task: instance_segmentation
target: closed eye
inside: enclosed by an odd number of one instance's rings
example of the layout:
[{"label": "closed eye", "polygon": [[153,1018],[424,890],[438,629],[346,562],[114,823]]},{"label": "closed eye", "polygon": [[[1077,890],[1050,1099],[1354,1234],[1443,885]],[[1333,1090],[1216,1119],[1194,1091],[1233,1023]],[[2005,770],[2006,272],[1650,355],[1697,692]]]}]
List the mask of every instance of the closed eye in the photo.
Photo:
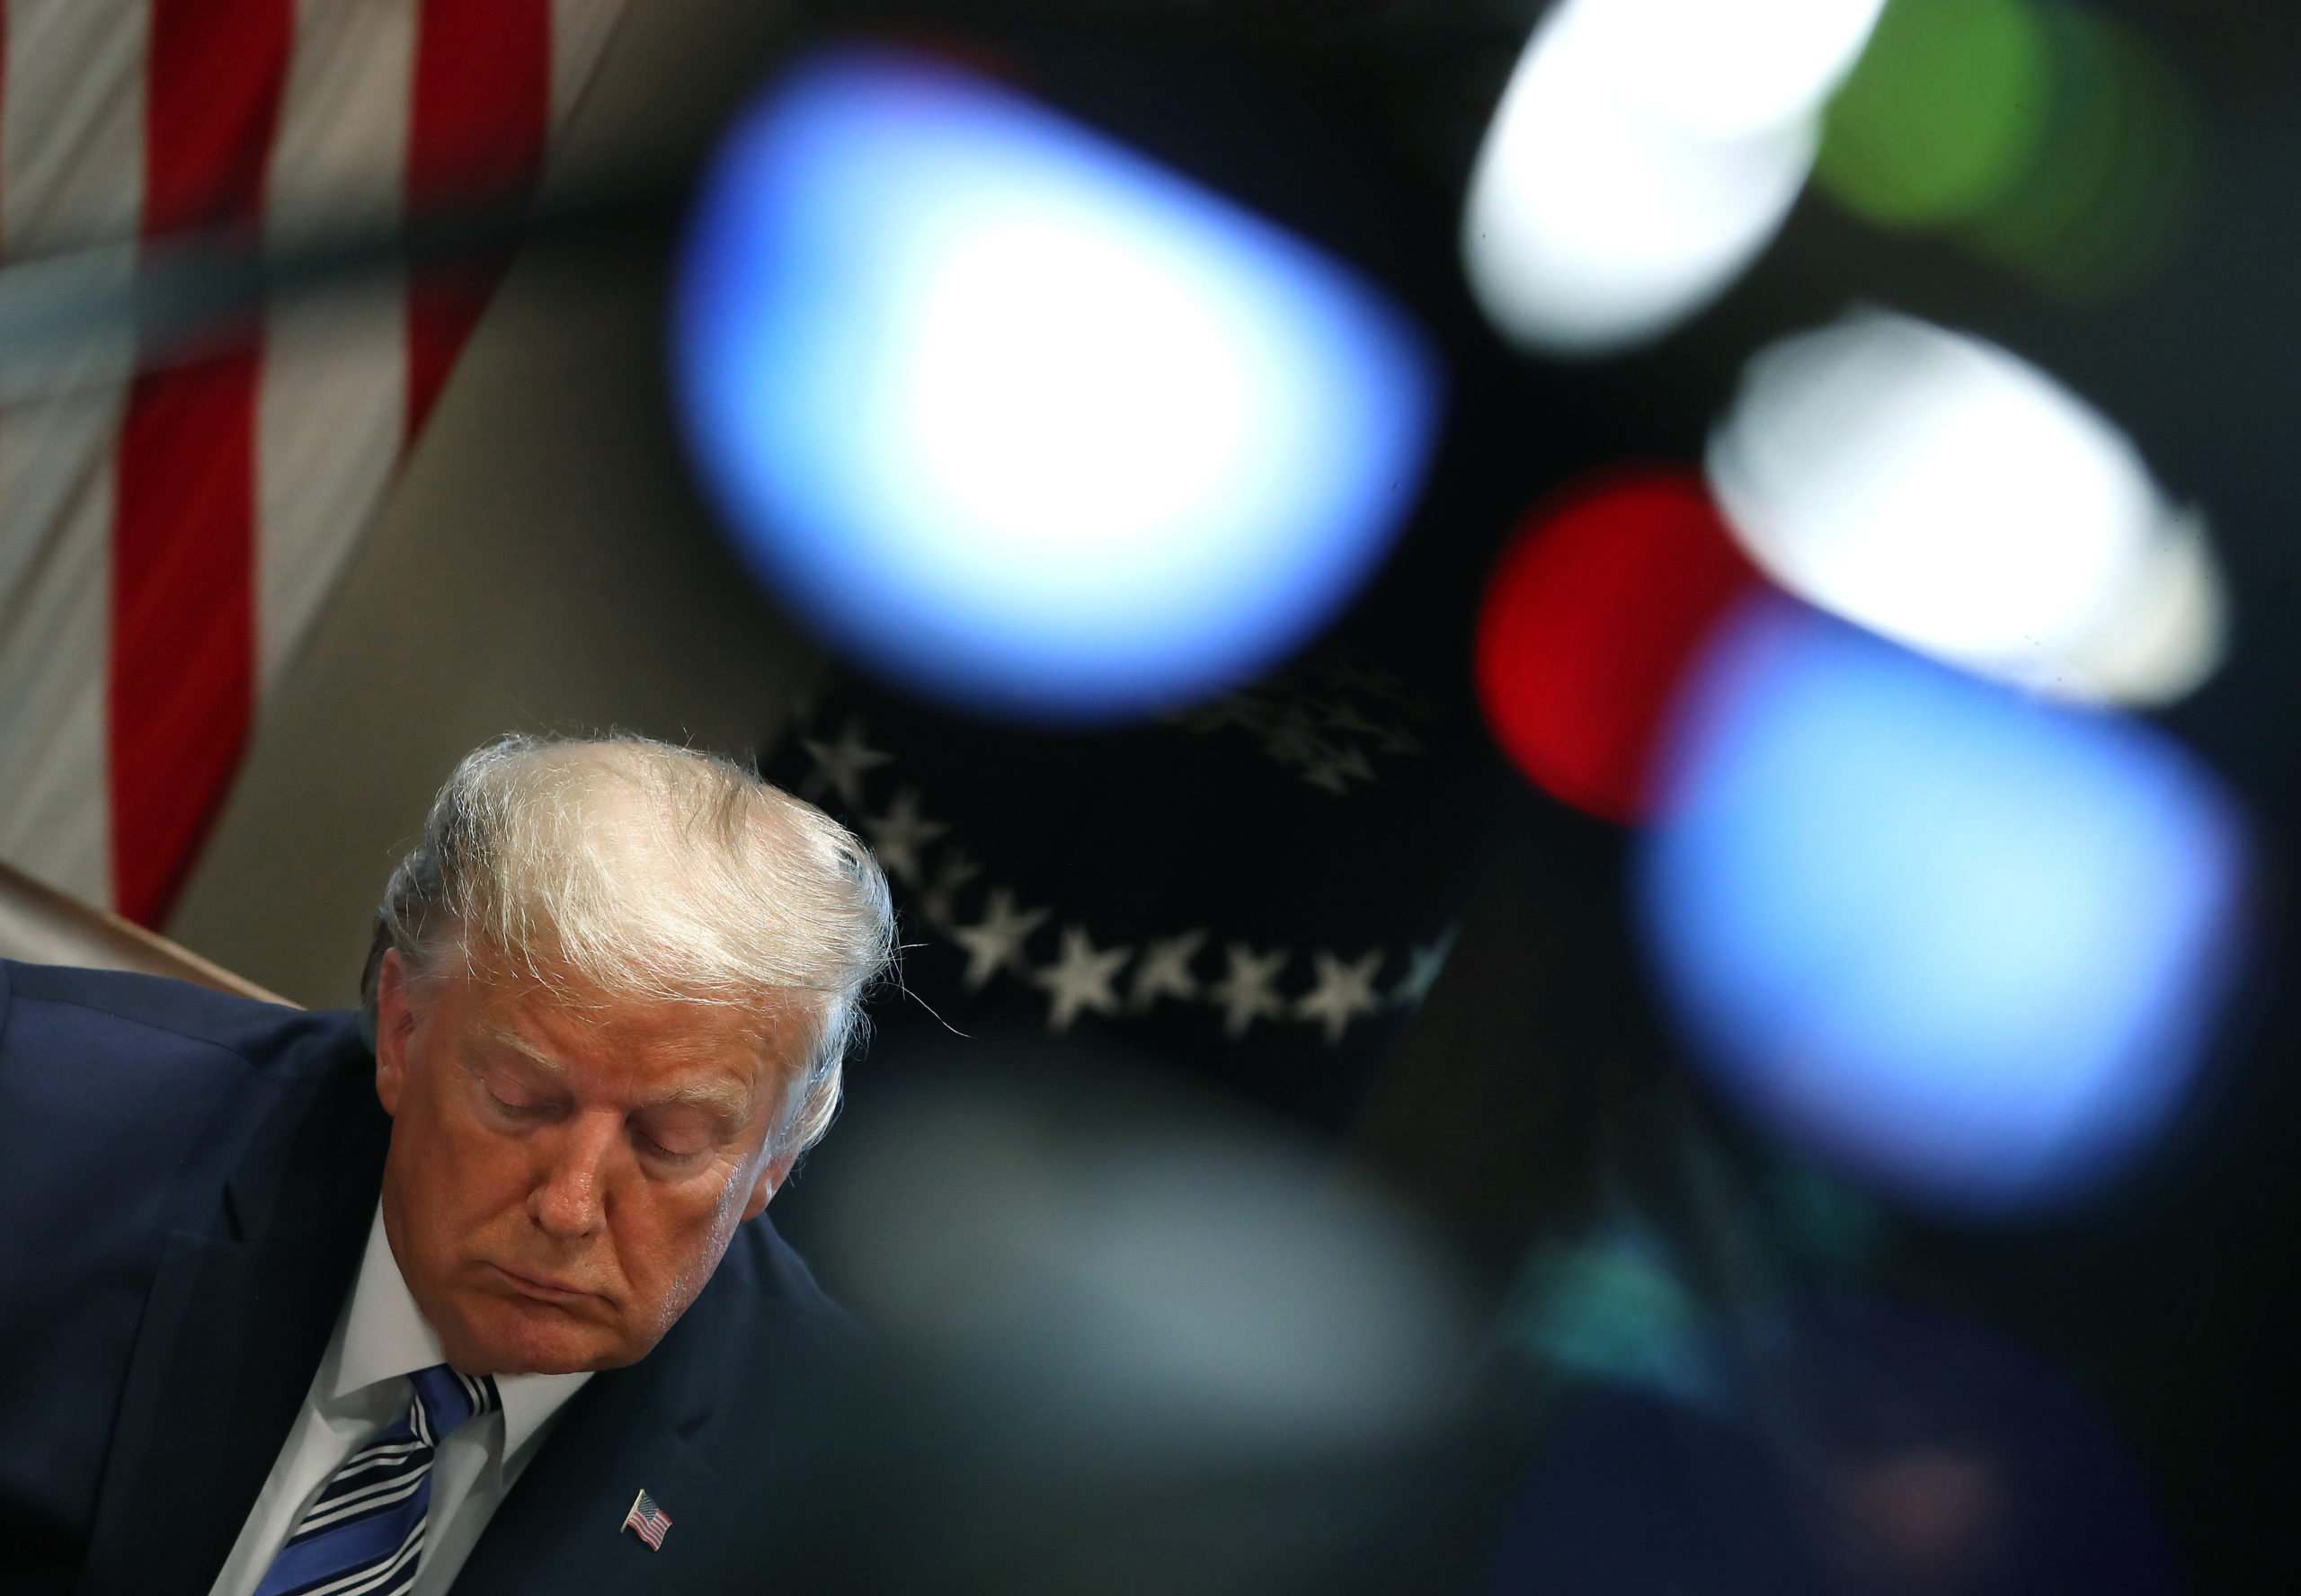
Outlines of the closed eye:
[{"label": "closed eye", "polygon": [[642,1154],[670,1163],[678,1164],[693,1162],[710,1150],[710,1138],[683,1127],[673,1127],[666,1131],[671,1140],[661,1139],[642,1125],[635,1123],[630,1129],[635,1146]]},{"label": "closed eye", "polygon": [[550,1104],[542,1103],[527,1103],[507,1100],[490,1088],[487,1093],[490,1103],[500,1112],[515,1118],[536,1118],[549,1111]]}]

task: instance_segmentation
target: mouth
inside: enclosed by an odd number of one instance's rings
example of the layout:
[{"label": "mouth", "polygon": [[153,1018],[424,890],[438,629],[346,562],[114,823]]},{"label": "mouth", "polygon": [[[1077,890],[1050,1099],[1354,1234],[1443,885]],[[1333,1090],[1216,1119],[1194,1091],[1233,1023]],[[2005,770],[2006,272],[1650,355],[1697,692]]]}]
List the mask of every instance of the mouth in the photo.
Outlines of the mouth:
[{"label": "mouth", "polygon": [[539,1301],[563,1303],[596,1295],[590,1291],[546,1278],[528,1275],[489,1263],[484,1265],[517,1293]]}]

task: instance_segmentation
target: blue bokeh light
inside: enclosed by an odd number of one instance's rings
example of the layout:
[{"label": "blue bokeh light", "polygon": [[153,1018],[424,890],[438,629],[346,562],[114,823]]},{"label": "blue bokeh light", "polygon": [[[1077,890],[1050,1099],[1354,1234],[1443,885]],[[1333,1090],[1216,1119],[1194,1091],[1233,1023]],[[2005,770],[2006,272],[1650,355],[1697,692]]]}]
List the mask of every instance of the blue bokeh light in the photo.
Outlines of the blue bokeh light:
[{"label": "blue bokeh light", "polygon": [[1435,429],[1442,379],[1427,344],[1390,301],[1336,261],[1186,179],[993,83],[912,55],[858,49],[816,57],[786,75],[739,119],[704,182],[677,288],[674,362],[690,442],[744,559],[837,648],[909,687],[991,713],[1055,722],[1122,720],[1205,695],[1274,664],[1329,619],[1371,574],[1414,501]]},{"label": "blue bokeh light", "polygon": [[1983,1213],[2042,1208],[2073,1199],[2128,1165],[2168,1125],[2195,1077],[2236,958],[2246,851],[2235,806],[2197,764],[2152,728],[2111,715],[2052,706],[1959,673],[1778,597],[1764,598],[1724,628],[1688,697],[1666,782],[1662,822],[1646,843],[1639,882],[1642,919],[1666,988],[1701,1059],[1771,1128],[1918,1203]]}]

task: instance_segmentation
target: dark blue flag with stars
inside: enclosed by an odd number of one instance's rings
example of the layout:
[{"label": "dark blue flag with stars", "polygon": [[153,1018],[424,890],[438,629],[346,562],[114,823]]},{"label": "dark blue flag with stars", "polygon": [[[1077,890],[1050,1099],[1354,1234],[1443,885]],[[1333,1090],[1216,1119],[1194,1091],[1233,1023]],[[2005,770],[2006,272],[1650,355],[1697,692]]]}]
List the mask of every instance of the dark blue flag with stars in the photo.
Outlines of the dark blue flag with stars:
[{"label": "dark blue flag with stars", "polygon": [[908,1042],[945,1051],[953,1030],[982,1045],[1020,1035],[1120,1044],[1324,1131],[1341,1132],[1447,957],[1484,838],[1494,766],[1478,724],[1362,659],[1329,656],[1147,726],[1090,733],[1021,731],[959,719],[863,683],[843,679],[801,710],[765,774],[840,818],[872,847],[897,894],[908,995],[876,1005],[874,1061],[900,1068]]}]

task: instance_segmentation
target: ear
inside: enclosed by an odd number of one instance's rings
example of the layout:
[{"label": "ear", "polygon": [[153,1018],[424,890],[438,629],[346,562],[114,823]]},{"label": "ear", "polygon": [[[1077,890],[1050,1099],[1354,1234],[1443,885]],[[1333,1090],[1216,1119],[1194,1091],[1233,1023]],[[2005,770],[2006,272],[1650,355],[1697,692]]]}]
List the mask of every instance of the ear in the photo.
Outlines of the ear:
[{"label": "ear", "polygon": [[412,985],[396,948],[385,952],[378,970],[376,1030],[377,1089],[379,1101],[387,1114],[395,1116],[405,1081],[407,1048],[415,1024]]},{"label": "ear", "polygon": [[797,1155],[792,1152],[770,1159],[763,1166],[745,1207],[742,1219],[747,1221],[757,1217],[766,1210],[776,1191],[782,1186],[796,1162]]}]

